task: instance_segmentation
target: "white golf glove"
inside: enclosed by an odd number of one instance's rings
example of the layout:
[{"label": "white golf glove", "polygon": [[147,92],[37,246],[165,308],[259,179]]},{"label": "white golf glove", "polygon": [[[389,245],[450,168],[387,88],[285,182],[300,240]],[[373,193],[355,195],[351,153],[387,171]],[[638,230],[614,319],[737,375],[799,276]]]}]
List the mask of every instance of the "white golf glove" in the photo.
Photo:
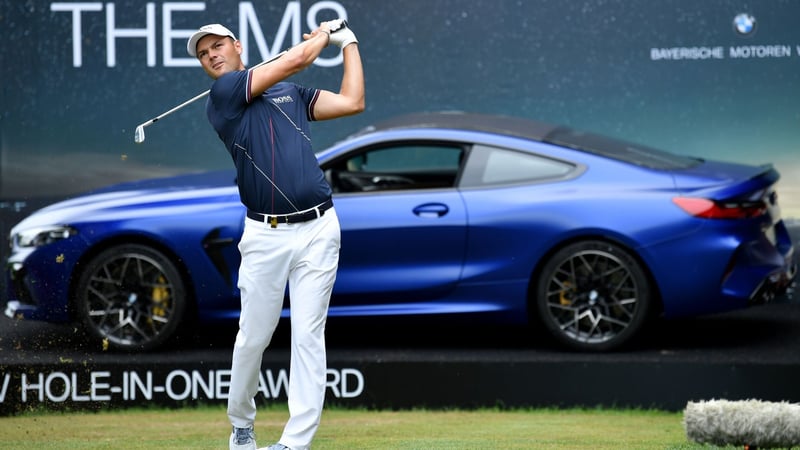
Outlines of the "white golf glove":
[{"label": "white golf glove", "polygon": [[359,43],[355,35],[343,19],[338,19],[328,22],[329,28],[331,32],[329,43],[337,46],[343,49],[343,48],[352,43]]}]

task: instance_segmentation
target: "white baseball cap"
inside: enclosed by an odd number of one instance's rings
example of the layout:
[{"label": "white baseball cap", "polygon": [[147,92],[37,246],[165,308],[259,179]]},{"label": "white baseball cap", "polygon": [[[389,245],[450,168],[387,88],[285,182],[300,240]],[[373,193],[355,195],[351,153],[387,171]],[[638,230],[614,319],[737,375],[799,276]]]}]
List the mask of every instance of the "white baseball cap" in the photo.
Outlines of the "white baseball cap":
[{"label": "white baseball cap", "polygon": [[187,52],[192,56],[196,57],[196,48],[199,40],[207,35],[229,36],[236,41],[236,36],[226,27],[220,24],[209,24],[201,27],[191,36],[187,44]]}]

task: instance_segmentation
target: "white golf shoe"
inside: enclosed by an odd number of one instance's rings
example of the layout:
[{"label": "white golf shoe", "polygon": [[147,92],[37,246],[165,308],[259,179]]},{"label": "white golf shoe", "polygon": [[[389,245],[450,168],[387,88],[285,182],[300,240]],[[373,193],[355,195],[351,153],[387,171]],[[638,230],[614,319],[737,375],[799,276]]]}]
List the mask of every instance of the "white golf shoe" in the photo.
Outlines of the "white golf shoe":
[{"label": "white golf shoe", "polygon": [[262,450],[292,450],[287,447],[279,443],[276,443],[264,449],[259,449]]},{"label": "white golf shoe", "polygon": [[252,427],[246,428],[238,428],[234,427],[231,434],[229,444],[230,450],[256,450],[257,448],[255,440],[255,434]]}]

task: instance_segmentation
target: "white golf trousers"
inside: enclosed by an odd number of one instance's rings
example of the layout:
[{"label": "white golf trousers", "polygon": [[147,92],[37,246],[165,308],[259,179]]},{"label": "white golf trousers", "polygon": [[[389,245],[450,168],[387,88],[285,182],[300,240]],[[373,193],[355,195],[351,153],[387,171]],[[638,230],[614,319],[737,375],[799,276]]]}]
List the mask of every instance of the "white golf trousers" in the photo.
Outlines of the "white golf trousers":
[{"label": "white golf trousers", "polygon": [[254,424],[256,413],[255,396],[258,391],[259,374],[264,351],[270,342],[279,320],[287,281],[290,294],[291,352],[289,373],[288,404],[290,416],[279,442],[295,450],[308,449],[320,422],[326,386],[326,365],[325,328],[329,301],[337,270],[340,245],[340,228],[335,209],[331,208],[318,218],[307,222],[291,224],[279,224],[273,229],[269,224],[245,218],[244,232],[239,245],[241,260],[238,285],[241,292],[241,312],[238,332],[234,346],[227,412],[233,427],[248,427]]}]

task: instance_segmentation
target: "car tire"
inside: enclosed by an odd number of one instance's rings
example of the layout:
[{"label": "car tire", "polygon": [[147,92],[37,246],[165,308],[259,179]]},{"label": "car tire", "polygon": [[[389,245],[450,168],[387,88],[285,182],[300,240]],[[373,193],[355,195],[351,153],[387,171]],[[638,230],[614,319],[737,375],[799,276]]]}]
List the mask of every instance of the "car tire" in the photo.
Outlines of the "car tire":
[{"label": "car tire", "polygon": [[536,292],[536,306],[539,318],[548,332],[555,340],[571,349],[586,351],[610,351],[625,345],[643,326],[649,316],[653,301],[652,289],[648,278],[642,266],[628,251],[617,245],[605,241],[593,240],[574,243],[559,250],[550,257],[543,267],[538,278]]},{"label": "car tire", "polygon": [[161,252],[143,245],[125,244],[104,250],[89,261],[80,276],[74,298],[78,317],[91,337],[99,339],[104,349],[131,351],[146,351],[154,349],[162,345],[176,334],[187,308],[186,289],[182,278],[174,263]]}]

